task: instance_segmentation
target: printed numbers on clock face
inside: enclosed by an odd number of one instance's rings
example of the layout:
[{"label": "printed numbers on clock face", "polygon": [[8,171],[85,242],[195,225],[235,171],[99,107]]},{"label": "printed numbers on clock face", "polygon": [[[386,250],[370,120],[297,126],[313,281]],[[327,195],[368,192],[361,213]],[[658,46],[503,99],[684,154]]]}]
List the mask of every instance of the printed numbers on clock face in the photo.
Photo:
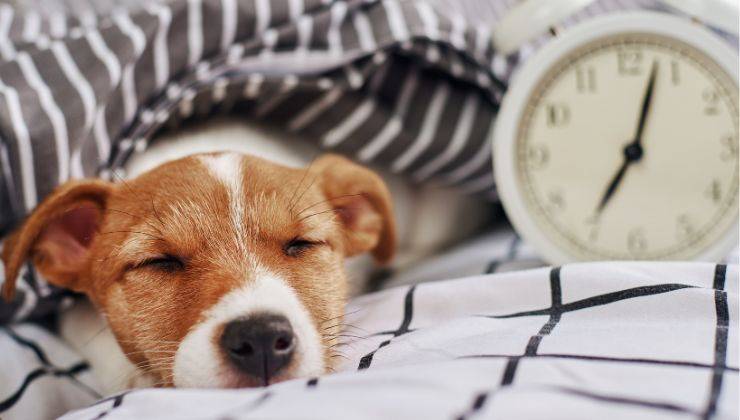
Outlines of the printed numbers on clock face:
[{"label": "printed numbers on clock face", "polygon": [[738,219],[738,89],[734,81],[709,57],[693,47],[668,37],[642,34],[626,34],[598,39],[561,58],[541,79],[530,96],[519,123],[515,143],[515,169],[526,207],[552,242],[585,259],[690,259],[725,233]]}]

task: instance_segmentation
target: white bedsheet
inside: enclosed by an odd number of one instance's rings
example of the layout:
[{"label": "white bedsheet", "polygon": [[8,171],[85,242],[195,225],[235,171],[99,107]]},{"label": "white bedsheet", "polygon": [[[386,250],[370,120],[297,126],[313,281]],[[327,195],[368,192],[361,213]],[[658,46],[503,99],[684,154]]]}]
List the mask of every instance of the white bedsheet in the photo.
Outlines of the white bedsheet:
[{"label": "white bedsheet", "polygon": [[[426,272],[444,275],[448,280],[396,287],[353,300],[348,310],[347,345],[341,349],[345,357],[336,373],[278,384],[267,388],[244,390],[137,390],[90,405],[97,398],[75,380],[94,385],[86,373],[54,375],[53,369],[65,370],[79,362],[59,341],[33,326],[14,326],[15,338],[0,331],[0,350],[3,363],[14,363],[12,369],[0,368],[0,404],[19,389],[29,372],[40,367],[47,373],[30,382],[14,406],[0,413],[2,420],[45,418],[75,409],[64,416],[64,420],[169,418],[186,419],[355,419],[444,419],[467,418],[532,419],[670,419],[738,419],[738,266],[701,263],[593,263],[540,268],[452,279],[455,260],[467,271],[479,260],[478,273],[513,266],[510,246],[491,251],[486,265],[482,242],[431,262],[439,268]],[[414,273],[400,273],[393,285],[424,277],[422,266]],[[37,343],[48,362],[46,366],[41,358],[20,337]],[[529,254],[523,250],[514,252],[529,262]],[[464,256],[471,257],[467,265],[458,262]],[[449,271],[442,272],[445,260]]]}]

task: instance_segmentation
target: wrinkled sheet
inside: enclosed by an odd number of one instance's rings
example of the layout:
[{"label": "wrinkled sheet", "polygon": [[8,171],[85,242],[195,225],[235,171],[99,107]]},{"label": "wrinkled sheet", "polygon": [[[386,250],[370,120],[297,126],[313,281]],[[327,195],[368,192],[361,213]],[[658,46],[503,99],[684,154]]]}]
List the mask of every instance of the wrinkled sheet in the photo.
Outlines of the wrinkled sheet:
[{"label": "wrinkled sheet", "polygon": [[[35,326],[23,325],[0,331],[0,347],[4,368],[0,370],[0,416],[4,419],[47,418],[65,413],[64,420],[168,418],[189,419],[311,418],[332,419],[365,418],[436,418],[661,419],[700,418],[737,419],[738,413],[738,265],[699,263],[591,263],[524,269],[539,263],[512,235],[491,235],[414,268],[414,272],[400,273],[388,284],[395,287],[352,300],[347,311],[346,345],[342,346],[338,371],[318,378],[299,379],[259,389],[239,390],[196,390],[142,389],[97,400],[94,381],[83,367],[85,363],[56,338]],[[10,408],[3,406],[26,382],[25,389]],[[447,280],[407,284],[430,278],[435,272]]]}]

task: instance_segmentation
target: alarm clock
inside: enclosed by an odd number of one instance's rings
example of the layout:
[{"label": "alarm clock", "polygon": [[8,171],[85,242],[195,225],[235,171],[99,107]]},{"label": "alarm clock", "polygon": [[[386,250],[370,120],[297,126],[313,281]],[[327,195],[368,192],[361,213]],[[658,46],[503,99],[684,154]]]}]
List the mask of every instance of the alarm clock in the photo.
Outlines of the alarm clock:
[{"label": "alarm clock", "polygon": [[738,55],[725,40],[697,22],[683,17],[651,11],[619,12],[594,18],[567,29],[532,55],[516,73],[503,100],[493,136],[494,175],[503,206],[514,228],[551,263],[591,260],[720,260],[738,245]]}]

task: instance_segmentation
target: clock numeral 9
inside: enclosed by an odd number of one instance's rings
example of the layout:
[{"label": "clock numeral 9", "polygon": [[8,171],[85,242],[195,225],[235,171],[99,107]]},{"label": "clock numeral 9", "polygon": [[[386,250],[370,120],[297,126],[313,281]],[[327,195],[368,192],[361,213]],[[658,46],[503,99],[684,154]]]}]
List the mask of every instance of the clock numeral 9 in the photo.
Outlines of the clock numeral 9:
[{"label": "clock numeral 9", "polygon": [[570,109],[567,104],[559,103],[555,103],[551,104],[548,104],[546,108],[547,121],[547,125],[551,127],[559,127],[567,125],[570,120]]},{"label": "clock numeral 9", "polygon": [[621,75],[637,75],[641,74],[641,71],[643,59],[643,55],[641,51],[619,51],[617,55],[618,65],[618,73]]},{"label": "clock numeral 9", "polygon": [[712,182],[705,192],[705,196],[712,200],[715,204],[719,203],[722,197],[722,187],[720,179],[713,179]]},{"label": "clock numeral 9", "polygon": [[596,70],[592,67],[588,67],[585,69],[579,66],[575,71],[577,92],[582,93],[592,93],[596,92]]},{"label": "clock numeral 9", "polygon": [[736,138],[732,135],[726,135],[721,139],[722,151],[719,158],[723,161],[730,161],[738,158],[738,142]]},{"label": "clock numeral 9", "polygon": [[545,145],[541,144],[537,144],[533,145],[529,145],[527,149],[527,154],[526,158],[528,164],[531,169],[541,169],[545,167],[549,161],[550,154],[549,150]]},{"label": "clock numeral 9", "polygon": [[646,240],[644,229],[640,228],[636,228],[631,230],[628,234],[627,239],[627,244],[629,251],[635,254],[639,254],[643,252],[647,249],[647,238]]},{"label": "clock numeral 9", "polygon": [[706,115],[714,116],[719,114],[719,105],[720,97],[718,93],[715,89],[708,88],[704,90],[702,94],[702,98],[705,104],[704,111]]},{"label": "clock numeral 9", "polygon": [[688,215],[682,213],[677,219],[677,225],[676,223],[677,231],[677,237],[680,239],[684,239],[690,237],[695,231],[694,226],[691,220]]}]

